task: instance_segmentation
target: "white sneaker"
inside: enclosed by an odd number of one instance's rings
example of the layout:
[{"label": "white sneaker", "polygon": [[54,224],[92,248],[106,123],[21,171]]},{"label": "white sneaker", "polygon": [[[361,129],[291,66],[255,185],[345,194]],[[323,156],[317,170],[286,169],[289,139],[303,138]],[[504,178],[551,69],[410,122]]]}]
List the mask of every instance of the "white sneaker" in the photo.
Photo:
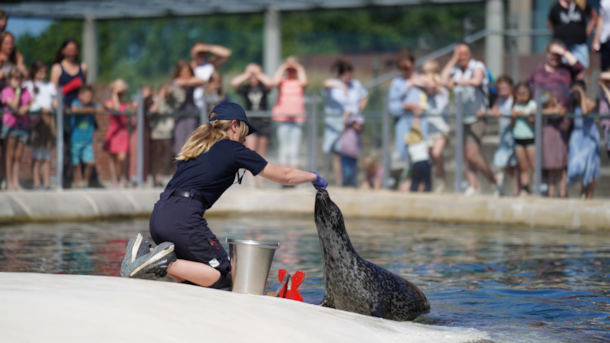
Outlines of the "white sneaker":
[{"label": "white sneaker", "polygon": [[498,172],[495,176],[496,180],[496,184],[492,186],[493,192],[493,196],[496,197],[504,196],[505,195],[504,188],[504,184],[505,176],[503,172]]},{"label": "white sneaker", "polygon": [[504,187],[505,174],[502,172],[497,172],[495,176],[496,180],[496,184],[502,187]]},{"label": "white sneaker", "polygon": [[492,193],[494,197],[499,197],[504,196],[504,189],[500,185],[494,184],[493,186],[492,184],[493,193]]},{"label": "white sneaker", "polygon": [[467,196],[472,196],[477,195],[478,192],[472,187],[470,186],[465,190],[464,195]]},{"label": "white sneaker", "polygon": [[445,180],[441,179],[435,179],[434,183],[435,185],[434,193],[439,194],[444,193],[446,190],[446,185]]}]

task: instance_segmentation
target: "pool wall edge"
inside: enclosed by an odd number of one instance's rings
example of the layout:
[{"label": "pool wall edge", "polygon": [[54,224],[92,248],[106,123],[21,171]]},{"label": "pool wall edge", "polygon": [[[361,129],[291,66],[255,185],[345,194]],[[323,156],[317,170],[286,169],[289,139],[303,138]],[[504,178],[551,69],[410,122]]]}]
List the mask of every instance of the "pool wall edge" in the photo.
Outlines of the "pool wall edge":
[{"label": "pool wall edge", "polygon": [[[610,230],[610,200],[593,200],[534,198],[496,198],[484,196],[468,197],[450,194],[407,194],[385,191],[376,192],[359,190],[330,188],[329,192],[333,200],[341,209],[345,217],[350,218],[421,221],[442,223],[589,230]],[[160,190],[72,190],[60,192],[0,192],[0,225],[25,222],[71,221],[149,217],[156,202],[159,198]],[[235,187],[226,192],[214,206],[206,212],[206,217],[228,216],[237,214],[252,215],[313,215],[315,190],[300,188],[285,190],[252,190]]]}]

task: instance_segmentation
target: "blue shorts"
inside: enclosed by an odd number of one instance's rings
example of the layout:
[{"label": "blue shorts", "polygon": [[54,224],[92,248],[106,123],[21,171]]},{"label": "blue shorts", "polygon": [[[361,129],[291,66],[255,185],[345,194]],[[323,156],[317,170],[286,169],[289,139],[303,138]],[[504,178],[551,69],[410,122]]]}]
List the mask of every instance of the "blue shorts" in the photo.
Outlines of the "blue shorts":
[{"label": "blue shorts", "polygon": [[94,161],[94,157],[92,143],[82,143],[73,142],[71,145],[71,150],[72,166],[76,166],[82,163],[86,164]]},{"label": "blue shorts", "polygon": [[0,137],[0,138],[5,139],[11,136],[15,136],[20,140],[25,143],[29,136],[28,130],[16,128],[11,128],[3,124],[1,132]]},{"label": "blue shorts", "polygon": [[33,150],[33,159],[35,160],[50,161],[51,159],[51,149],[35,148]]}]

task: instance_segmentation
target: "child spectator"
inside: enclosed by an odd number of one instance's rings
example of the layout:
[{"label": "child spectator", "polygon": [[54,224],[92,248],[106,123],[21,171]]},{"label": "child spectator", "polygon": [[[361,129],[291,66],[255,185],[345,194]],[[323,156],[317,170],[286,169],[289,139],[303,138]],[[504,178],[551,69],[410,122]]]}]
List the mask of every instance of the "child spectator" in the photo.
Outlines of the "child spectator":
[{"label": "child spectator", "polygon": [[363,159],[363,168],[365,172],[365,179],[362,184],[362,188],[376,190],[380,190],[382,186],[383,176],[383,169],[380,165],[379,161],[376,157],[372,156],[368,156]]},{"label": "child spectator", "polygon": [[576,81],[570,90],[571,92],[568,107],[568,111],[575,114],[574,124],[574,128],[570,136],[569,145],[569,161],[567,171],[569,185],[573,185],[580,181],[582,185],[581,196],[587,199],[592,199],[596,181],[600,178],[601,155],[601,143],[598,129],[593,118],[586,118],[586,116],[595,109],[595,102],[587,97],[585,93],[586,87],[583,81]]},{"label": "child spectator", "polygon": [[510,175],[513,179],[513,195],[517,196],[520,191],[520,175],[518,165],[518,161],[515,154],[515,141],[513,136],[512,115],[512,109],[514,100],[513,93],[513,80],[509,77],[504,75],[499,77],[496,82],[496,87],[498,96],[493,105],[486,113],[498,117],[498,121],[500,140],[494,156],[493,162],[496,167],[500,168],[504,172],[497,176],[500,187],[504,188],[504,175]]},{"label": "child spectator", "polygon": [[[114,188],[124,188],[127,179],[125,162],[129,148],[129,136],[127,128],[127,116],[123,114],[108,114],[109,121],[110,121],[104,144],[104,150],[108,152],[111,156],[109,168],[111,176],[112,182]],[[105,104],[105,109],[109,111],[124,112],[132,110],[132,104],[124,99],[128,86],[126,82],[120,78],[111,83],[110,87],[112,96]]]},{"label": "child spectator", "polygon": [[513,135],[515,143],[514,151],[515,150],[520,170],[520,183],[521,185],[520,196],[526,196],[530,194],[530,170],[532,173],[534,169],[535,157],[534,130],[532,126],[534,119],[533,114],[535,114],[537,106],[535,101],[532,98],[532,91],[528,85],[521,83],[516,86],[514,92],[514,103],[512,113],[514,120]]},{"label": "child spectator", "polygon": [[430,159],[427,142],[424,139],[424,137],[419,127],[413,124],[409,133],[404,138],[408,146],[408,151],[411,164],[412,162],[411,173],[411,177],[410,192],[431,192],[431,166],[429,160]]},{"label": "child spectator", "polygon": [[346,187],[347,186],[356,187],[357,183],[357,161],[362,149],[361,141],[364,122],[364,117],[361,115],[351,115],[350,112],[346,112],[343,117],[345,130],[343,132],[340,138],[340,147],[341,159],[342,175],[343,181],[342,186]]},{"label": "child spectator", "polygon": [[427,80],[428,86],[423,90],[427,96],[427,100],[425,106],[427,116],[426,119],[428,123],[428,144],[430,148],[430,154],[434,165],[435,183],[435,193],[443,193],[446,189],[446,183],[444,166],[443,151],[448,141],[450,126],[447,117],[442,116],[447,113],[445,112],[449,102],[449,93],[446,88],[442,85],[439,72],[440,68],[438,62],[434,60],[428,60],[422,66],[422,70]]},{"label": "child spectator", "polygon": [[[93,148],[93,132],[95,128],[95,119],[94,115],[98,112],[99,105],[92,103],[93,91],[90,86],[84,86],[79,89],[78,96],[72,103],[71,110],[73,114],[70,118],[70,125],[72,129],[70,141],[71,143],[71,157],[73,169],[73,188],[84,187],[88,187],[92,170],[95,162]],[[82,176],[81,164],[85,166],[84,177]]]},{"label": "child spectator", "polygon": [[6,111],[3,115],[3,125],[0,138],[6,141],[6,172],[7,188],[10,190],[21,190],[19,183],[20,163],[25,143],[28,138],[29,121],[27,115],[33,102],[33,98],[26,88],[21,87],[25,75],[17,68],[13,68],[8,74],[8,85],[2,90],[1,97],[1,101],[4,105]]},{"label": "child spectator", "polygon": [[[47,67],[42,61],[36,61],[31,66],[29,75],[32,79],[23,83],[23,85],[34,97],[34,101],[31,107],[32,112],[40,111],[40,119],[35,125],[32,132],[33,158],[33,185],[35,190],[44,188],[48,190],[50,186],[51,149],[54,144],[56,135],[55,120],[53,115],[51,114],[53,98],[56,94],[56,88],[54,84],[46,81]],[[41,171],[42,173],[42,187],[41,184]]]}]

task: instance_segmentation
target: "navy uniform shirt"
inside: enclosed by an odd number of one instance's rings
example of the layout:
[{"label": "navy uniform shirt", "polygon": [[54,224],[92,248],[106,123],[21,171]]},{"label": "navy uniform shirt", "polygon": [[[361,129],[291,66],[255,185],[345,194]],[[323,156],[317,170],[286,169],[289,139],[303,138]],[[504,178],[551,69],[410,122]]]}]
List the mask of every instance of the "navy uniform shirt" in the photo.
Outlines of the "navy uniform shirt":
[{"label": "navy uniform shirt", "polygon": [[267,165],[267,161],[257,153],[247,148],[241,143],[225,139],[217,142],[211,147],[209,151],[200,155],[196,158],[185,161],[178,161],[176,173],[165,188],[170,190],[174,189],[187,190],[194,189],[200,192],[207,204],[207,208],[211,208],[218,199],[234,182],[237,174],[240,168],[248,170],[254,175],[258,175]]}]

